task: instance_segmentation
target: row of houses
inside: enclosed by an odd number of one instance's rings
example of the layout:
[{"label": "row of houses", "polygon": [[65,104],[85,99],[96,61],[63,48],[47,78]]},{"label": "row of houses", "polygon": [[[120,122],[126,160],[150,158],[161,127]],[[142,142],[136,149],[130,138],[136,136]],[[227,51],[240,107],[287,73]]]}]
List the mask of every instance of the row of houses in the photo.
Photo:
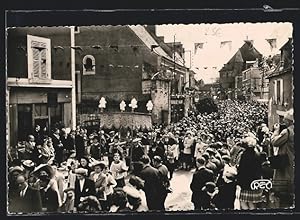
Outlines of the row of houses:
[{"label": "row of houses", "polygon": [[[7,91],[8,107],[7,105],[10,145],[15,144],[19,140],[24,140],[37,124],[43,127],[50,128],[62,123],[65,127],[74,128],[89,116],[99,114],[99,101],[101,97],[105,97],[107,104],[104,112],[116,112],[120,111],[119,105],[122,100],[127,104],[125,111],[130,111],[129,103],[132,98],[136,98],[139,102],[136,112],[148,114],[146,103],[151,99],[154,105],[151,114],[153,124],[167,124],[171,121],[182,117],[186,114],[193,99],[185,92],[191,87],[195,74],[185,66],[182,51],[184,51],[180,43],[168,44],[164,42],[162,38],[156,36],[155,26],[105,26],[59,27],[32,27],[12,28],[8,30],[7,41]],[[171,109],[177,114],[176,118],[171,115]]]},{"label": "row of houses", "polygon": [[272,128],[275,123],[281,122],[285,111],[293,107],[293,81],[292,58],[292,38],[289,38],[280,49],[280,54],[276,54],[271,57],[265,58],[260,52],[256,50],[251,41],[245,41],[244,44],[224,66],[219,72],[220,73],[219,90],[222,92],[223,98],[254,100],[268,104],[269,111],[268,120],[269,127]]}]

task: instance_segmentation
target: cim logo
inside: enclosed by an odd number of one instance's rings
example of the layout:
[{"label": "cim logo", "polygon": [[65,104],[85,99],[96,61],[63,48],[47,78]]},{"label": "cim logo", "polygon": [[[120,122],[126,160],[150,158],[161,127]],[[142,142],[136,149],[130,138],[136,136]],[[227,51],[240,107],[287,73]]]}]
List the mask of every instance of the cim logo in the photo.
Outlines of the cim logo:
[{"label": "cim logo", "polygon": [[270,180],[266,179],[258,179],[260,180],[256,180],[252,181],[251,185],[250,186],[251,190],[256,190],[260,189],[265,190],[270,190],[272,187],[272,182]]}]

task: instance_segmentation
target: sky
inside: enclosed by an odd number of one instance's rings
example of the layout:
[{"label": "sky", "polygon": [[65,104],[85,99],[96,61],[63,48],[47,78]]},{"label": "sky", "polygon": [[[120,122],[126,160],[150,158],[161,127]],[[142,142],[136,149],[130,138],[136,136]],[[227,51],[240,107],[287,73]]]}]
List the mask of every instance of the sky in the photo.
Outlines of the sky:
[{"label": "sky", "polygon": [[[284,22],[269,22],[267,23],[242,23],[214,24],[194,24],[186,25],[182,24],[176,25],[156,25],[156,32],[157,36],[164,36],[165,42],[173,42],[175,37],[175,41],[183,43],[186,52],[185,54],[186,66],[189,67],[196,72],[196,80],[203,79],[205,83],[213,83],[219,75],[219,71],[230,59],[244,43],[244,40],[252,40],[254,46],[259,52],[265,56],[274,55],[280,53],[279,49],[292,35],[293,28],[292,23]],[[271,47],[266,39],[276,39],[276,45],[271,51]],[[200,43],[204,46],[195,51],[195,43]]]}]

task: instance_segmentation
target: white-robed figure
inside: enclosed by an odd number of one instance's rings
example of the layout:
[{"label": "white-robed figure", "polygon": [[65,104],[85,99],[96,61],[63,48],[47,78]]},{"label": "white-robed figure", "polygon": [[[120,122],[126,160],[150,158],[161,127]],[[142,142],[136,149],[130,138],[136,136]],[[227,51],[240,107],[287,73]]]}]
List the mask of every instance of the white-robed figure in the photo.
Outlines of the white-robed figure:
[{"label": "white-robed figure", "polygon": [[153,108],[153,104],[151,100],[149,100],[146,105],[148,111],[151,112]]},{"label": "white-robed figure", "polygon": [[127,195],[129,205],[132,210],[139,212],[148,211],[148,210],[145,193],[142,189],[143,189],[144,185],[144,181],[140,178],[137,176],[131,175],[133,176],[130,176],[129,180],[123,188],[124,191]]},{"label": "white-robed figure", "polygon": [[135,108],[136,109],[138,107],[136,98],[132,98],[131,103],[130,102],[129,107],[133,108],[132,109],[132,111],[133,113]]},{"label": "white-robed figure", "polygon": [[100,99],[98,107],[102,110],[100,111],[103,112],[103,109],[107,108],[106,107],[107,102],[104,97],[100,97],[102,98]]},{"label": "white-robed figure", "polygon": [[120,104],[120,111],[123,112],[125,111],[126,104],[124,100],[122,100]]}]

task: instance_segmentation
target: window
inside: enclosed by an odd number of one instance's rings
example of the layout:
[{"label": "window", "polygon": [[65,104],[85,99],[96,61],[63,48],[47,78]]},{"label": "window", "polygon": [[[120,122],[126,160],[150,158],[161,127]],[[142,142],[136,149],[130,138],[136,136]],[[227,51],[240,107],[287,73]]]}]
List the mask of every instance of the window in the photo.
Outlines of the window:
[{"label": "window", "polygon": [[275,104],[277,104],[282,105],[283,103],[284,94],[283,91],[283,79],[277,79],[279,80],[274,80],[274,100]]},{"label": "window", "polygon": [[34,107],[34,114],[35,118],[47,118],[48,116],[48,108],[46,104],[35,104]]},{"label": "window", "polygon": [[95,75],[95,58],[91,55],[86,55],[83,59],[83,75]]},{"label": "window", "polygon": [[51,48],[50,39],[28,35],[27,36],[27,43],[28,65],[28,77],[30,80],[35,82],[36,80],[41,81],[45,81],[45,82],[51,79]]}]

